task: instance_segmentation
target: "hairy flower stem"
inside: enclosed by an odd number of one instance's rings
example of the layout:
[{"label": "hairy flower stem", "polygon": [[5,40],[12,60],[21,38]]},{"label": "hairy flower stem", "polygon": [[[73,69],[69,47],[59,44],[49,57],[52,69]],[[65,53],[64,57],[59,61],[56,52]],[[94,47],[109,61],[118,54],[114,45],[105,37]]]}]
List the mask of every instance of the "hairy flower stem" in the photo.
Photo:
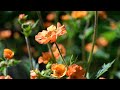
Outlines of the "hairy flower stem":
[{"label": "hairy flower stem", "polygon": [[[38,19],[39,17],[40,24],[43,30],[44,28],[45,30],[43,23],[42,16],[41,15],[41,11],[37,11]],[[51,48],[49,42],[47,45],[50,52],[51,52],[52,56],[53,63],[54,62],[56,62],[55,58],[53,54],[53,52]]]},{"label": "hairy flower stem", "polygon": [[61,58],[66,66],[68,67],[68,66],[62,55],[58,46],[56,42],[55,43],[55,44],[59,52]]},{"label": "hairy flower stem", "polygon": [[56,63],[56,59],[55,59],[54,55],[50,46],[50,44],[47,44],[48,48],[50,51],[52,55],[53,64],[54,63]]},{"label": "hairy flower stem", "polygon": [[30,67],[31,65],[31,70],[35,69],[34,68],[32,61],[31,51],[30,50],[30,46],[29,42],[28,37],[25,36],[26,43],[28,52],[30,63],[31,61],[30,65],[31,63]]},{"label": "hairy flower stem", "polygon": [[98,13],[99,12],[95,11],[95,15],[94,24],[94,30],[92,42],[92,49],[89,55],[88,60],[88,64],[87,68],[86,73],[89,73],[89,70],[92,59],[94,46],[95,45],[96,35],[97,28],[98,20]]}]

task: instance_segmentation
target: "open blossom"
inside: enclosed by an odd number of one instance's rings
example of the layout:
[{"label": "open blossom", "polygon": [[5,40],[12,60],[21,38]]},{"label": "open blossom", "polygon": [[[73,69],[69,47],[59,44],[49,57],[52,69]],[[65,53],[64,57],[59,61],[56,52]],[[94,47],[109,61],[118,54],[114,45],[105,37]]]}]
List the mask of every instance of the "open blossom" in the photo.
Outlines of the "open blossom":
[{"label": "open blossom", "polygon": [[30,73],[30,79],[37,79],[38,77],[38,73],[37,75],[38,70],[37,69],[35,70],[31,70]]},{"label": "open blossom", "polygon": [[104,47],[108,45],[108,41],[103,37],[99,37],[96,42],[99,46],[103,46]]},{"label": "open blossom", "polygon": [[14,54],[14,52],[12,50],[8,49],[4,49],[4,51],[3,55],[6,59],[10,60],[9,59],[13,58]]},{"label": "open blossom", "polygon": [[0,32],[0,39],[5,39],[9,38],[12,34],[11,30],[3,30],[1,31]]},{"label": "open blossom", "polygon": [[12,79],[12,77],[8,75],[6,76],[0,76],[0,79]]},{"label": "open blossom", "polygon": [[48,42],[52,43],[56,41],[57,37],[55,32],[53,31],[49,31],[43,30],[43,31],[38,33],[35,37],[35,40],[40,44],[47,44]]},{"label": "open blossom", "polygon": [[64,25],[60,26],[62,25],[59,23],[57,23],[57,29],[56,26],[52,25],[47,28],[47,30],[43,30],[43,31],[38,33],[35,37],[35,40],[40,44],[47,44],[49,41],[51,43],[56,42],[58,36],[62,36],[63,34],[67,33]]},{"label": "open blossom", "polygon": [[61,64],[52,64],[51,69],[53,72],[54,73],[50,75],[57,78],[59,78],[63,77],[66,73],[67,69],[65,65]]},{"label": "open blossom", "polygon": [[82,67],[75,64],[69,66],[67,71],[66,74],[68,77],[68,79],[87,79],[83,76],[85,75],[85,71]]},{"label": "open blossom", "polygon": [[[60,54],[55,44],[53,44],[52,48],[51,48],[56,59],[59,59],[60,55]],[[66,55],[66,51],[65,47],[61,44],[58,44],[58,46],[63,57]]]},{"label": "open blossom", "polygon": [[71,16],[76,19],[79,18],[83,18],[84,17],[89,13],[86,11],[72,11]]},{"label": "open blossom", "polygon": [[[88,43],[87,45],[86,43],[85,49],[88,53],[89,52],[92,50],[92,43]],[[94,45],[93,53],[96,53],[98,49],[98,46],[96,45]]]},{"label": "open blossom", "polygon": [[42,57],[41,55],[38,59],[38,63],[41,64],[42,63],[47,64],[49,61],[51,57],[51,56],[50,52],[42,52]]},{"label": "open blossom", "polygon": [[98,13],[99,17],[103,19],[107,19],[107,15],[105,11],[98,11]]}]

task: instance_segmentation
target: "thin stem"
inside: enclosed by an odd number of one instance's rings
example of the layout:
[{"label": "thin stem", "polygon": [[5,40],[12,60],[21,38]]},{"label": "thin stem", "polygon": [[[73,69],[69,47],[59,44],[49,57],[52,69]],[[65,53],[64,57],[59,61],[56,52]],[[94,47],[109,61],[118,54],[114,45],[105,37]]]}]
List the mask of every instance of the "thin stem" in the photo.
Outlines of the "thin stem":
[{"label": "thin stem", "polygon": [[39,17],[40,24],[42,28],[43,29],[44,29],[43,20],[42,21],[41,11],[37,11],[38,19]]},{"label": "thin stem", "polygon": [[94,30],[92,42],[92,49],[89,55],[88,60],[88,64],[86,72],[87,74],[89,71],[89,70],[92,59],[94,47],[96,38],[96,34],[98,21],[98,13],[99,12],[95,11],[95,15],[94,24]]},{"label": "thin stem", "polygon": [[58,46],[56,42],[55,43],[55,44],[59,52],[61,58],[66,66],[68,67],[68,66],[62,55]]},{"label": "thin stem", "polygon": [[26,43],[28,52],[30,63],[31,61],[31,70],[33,70],[34,69],[32,61],[31,51],[30,50],[30,46],[29,42],[28,37],[25,36]]},{"label": "thin stem", "polygon": [[86,25],[83,31],[82,44],[82,59],[84,62],[86,58],[85,53],[85,30],[88,28],[89,24],[89,20],[87,20],[86,23]]},{"label": "thin stem", "polygon": [[50,44],[47,44],[48,48],[49,49],[51,54],[52,54],[52,57],[53,63],[56,63],[56,59],[55,59],[54,55],[50,46]]},{"label": "thin stem", "polygon": [[[39,17],[40,24],[43,30],[44,29],[45,29],[44,25],[43,24],[42,16],[41,15],[41,11],[37,11],[38,19]],[[55,58],[52,51],[49,43],[47,45],[50,52],[51,52],[53,60],[53,62],[56,62]]]},{"label": "thin stem", "polygon": [[119,63],[120,57],[120,47],[119,45],[117,52],[117,58],[116,62],[115,62],[112,70],[110,74],[110,79],[113,79],[114,77],[114,73],[117,71]]}]

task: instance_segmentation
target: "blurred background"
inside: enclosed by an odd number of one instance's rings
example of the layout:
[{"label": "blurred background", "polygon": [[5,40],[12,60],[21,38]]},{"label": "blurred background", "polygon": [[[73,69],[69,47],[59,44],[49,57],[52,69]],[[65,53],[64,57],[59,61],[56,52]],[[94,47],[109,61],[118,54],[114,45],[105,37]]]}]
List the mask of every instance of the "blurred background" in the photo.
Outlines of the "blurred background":
[{"label": "blurred background", "polygon": [[[17,65],[9,68],[9,75],[15,79],[27,79],[29,78],[29,74],[30,68],[28,56],[27,49],[24,36],[21,32],[21,28],[18,22],[18,18],[19,14],[24,14],[28,15],[28,19],[31,20],[37,21],[42,16],[42,20],[39,21],[43,23],[44,29],[45,29],[54,23],[55,26],[58,21],[66,26],[67,34],[62,36],[58,38],[57,43],[59,43],[63,45],[66,49],[66,54],[65,59],[68,60],[73,56],[73,61],[76,60],[75,62],[80,65],[82,65],[85,69],[89,53],[91,49],[92,36],[94,23],[94,12],[92,11],[79,12],[73,11],[0,11],[0,57],[3,57],[3,52],[4,48],[8,48],[14,51],[15,53],[14,59],[21,60],[21,61],[22,62]],[[96,72],[100,69],[103,64],[106,63],[110,62],[116,58],[118,58],[113,65],[109,70],[107,73],[103,74],[103,77],[110,79],[120,79],[120,27],[120,11],[99,11],[98,16],[98,27],[94,52],[92,63],[90,68],[91,72],[91,73]],[[34,29],[31,34],[29,38],[30,43],[31,47],[32,56],[36,64],[38,61],[38,57],[42,55],[42,52],[44,52],[48,51],[47,45],[43,45],[39,44],[35,41],[35,35],[39,32],[43,30],[43,27],[41,27],[41,23],[37,23],[39,24]],[[40,70],[44,69],[44,65],[40,64],[39,67]],[[38,14],[41,13],[41,16]]]}]

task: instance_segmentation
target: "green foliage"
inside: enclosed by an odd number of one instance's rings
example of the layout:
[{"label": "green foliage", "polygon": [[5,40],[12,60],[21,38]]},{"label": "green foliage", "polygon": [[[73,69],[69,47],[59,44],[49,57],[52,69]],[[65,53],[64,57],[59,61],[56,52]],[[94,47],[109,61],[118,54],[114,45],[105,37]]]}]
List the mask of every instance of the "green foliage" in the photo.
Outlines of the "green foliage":
[{"label": "green foliage", "polygon": [[108,70],[112,65],[115,61],[114,59],[113,61],[107,64],[103,64],[102,67],[103,68],[99,70],[96,75],[96,78],[98,78],[107,71],[108,71]]}]

